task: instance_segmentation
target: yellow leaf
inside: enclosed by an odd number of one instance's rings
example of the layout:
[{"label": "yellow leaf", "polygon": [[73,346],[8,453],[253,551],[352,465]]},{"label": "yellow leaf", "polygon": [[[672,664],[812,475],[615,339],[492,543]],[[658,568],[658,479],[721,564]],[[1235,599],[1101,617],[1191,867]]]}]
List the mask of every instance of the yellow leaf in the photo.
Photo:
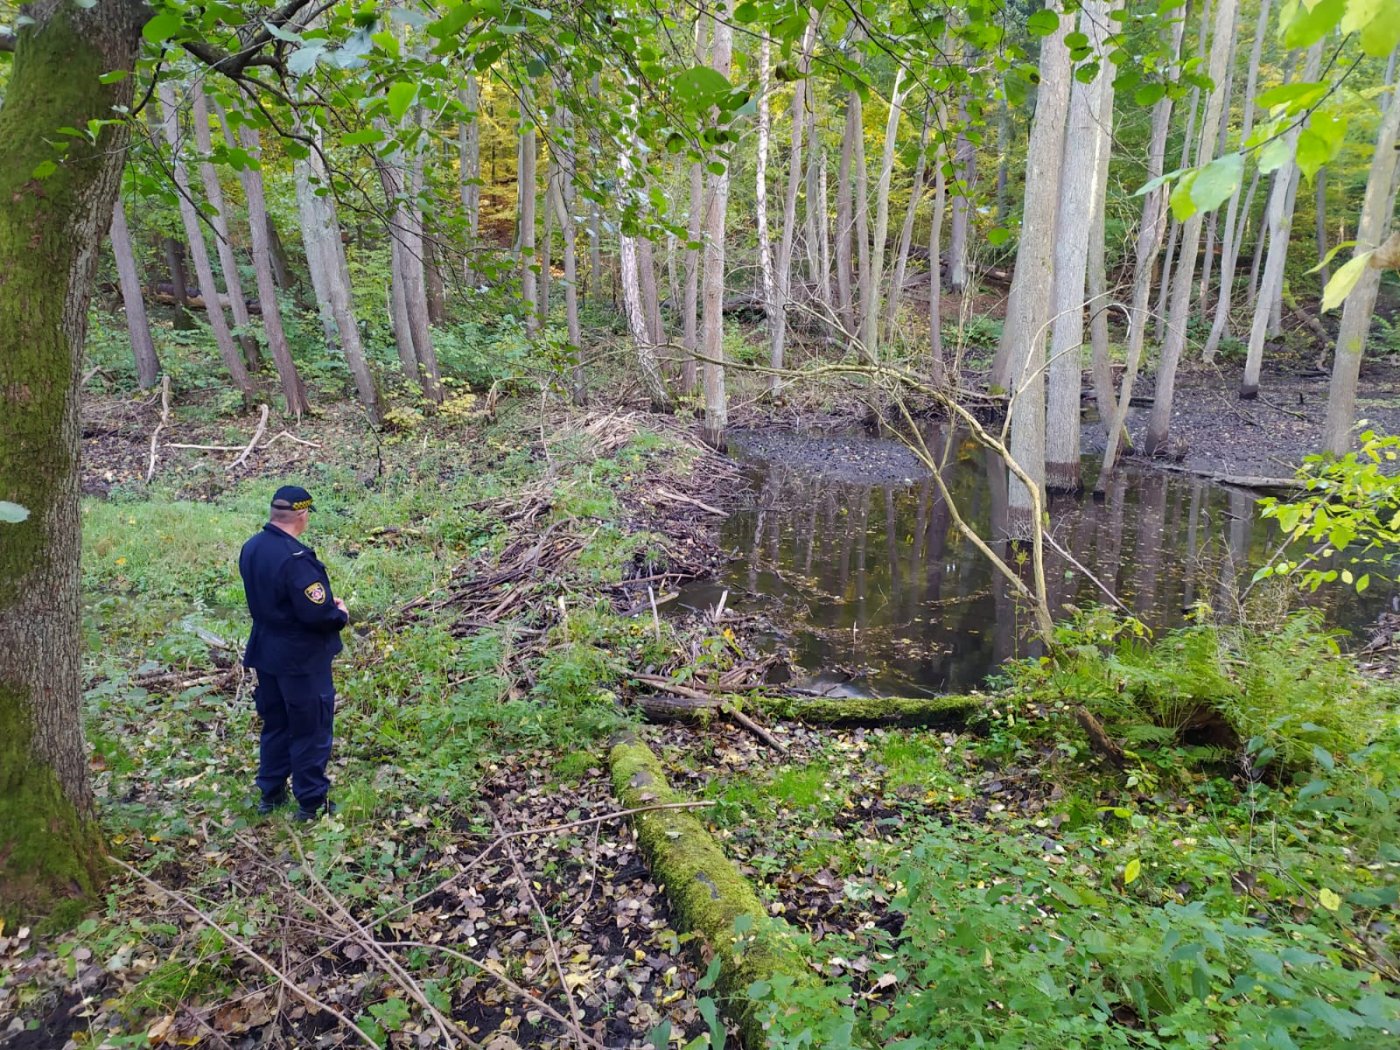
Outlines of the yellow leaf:
[{"label": "yellow leaf", "polygon": [[1135,857],[1126,864],[1123,874],[1124,884],[1127,885],[1132,883],[1140,876],[1141,870],[1141,860]]},{"label": "yellow leaf", "polygon": [[1341,899],[1337,893],[1330,889],[1325,888],[1320,891],[1319,896],[1320,903],[1326,910],[1334,912],[1338,910],[1341,904]]}]

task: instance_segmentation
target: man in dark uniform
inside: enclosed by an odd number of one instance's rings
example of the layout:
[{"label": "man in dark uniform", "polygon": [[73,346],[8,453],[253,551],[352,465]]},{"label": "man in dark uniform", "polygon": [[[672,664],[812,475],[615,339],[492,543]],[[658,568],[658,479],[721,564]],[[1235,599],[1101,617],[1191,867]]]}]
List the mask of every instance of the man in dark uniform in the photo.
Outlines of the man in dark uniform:
[{"label": "man in dark uniform", "polygon": [[324,770],[331,751],[335,693],[332,678],[332,659],[343,648],[339,634],[350,619],[344,602],[333,595],[325,567],[298,537],[306,530],[314,501],[305,488],[283,485],[273,496],[269,522],[243,546],[238,563],[253,624],[243,664],[258,671],[254,705],[262,721],[257,785],[261,792],[260,813],[266,814],[289,802],[287,776],[299,807],[294,819],[305,822],[336,809],[328,799],[329,781]]}]

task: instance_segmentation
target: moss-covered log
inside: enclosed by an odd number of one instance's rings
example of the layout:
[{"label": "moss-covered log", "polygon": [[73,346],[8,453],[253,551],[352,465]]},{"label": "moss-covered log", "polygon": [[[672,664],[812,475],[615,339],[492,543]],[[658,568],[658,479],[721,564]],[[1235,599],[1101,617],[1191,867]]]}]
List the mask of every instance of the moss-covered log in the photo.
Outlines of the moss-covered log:
[{"label": "moss-covered log", "polygon": [[[47,915],[59,922],[96,889],[101,876],[102,850],[88,782],[80,716],[79,445],[78,389],[91,289],[99,246],[111,220],[127,139],[134,78],[108,75],[132,71],[150,9],[140,0],[110,0],[85,6],[64,0],[42,0],[25,8],[26,22],[16,35],[15,57],[0,108],[0,453],[0,499],[26,507],[30,515],[19,524],[0,524],[0,914]],[[99,129],[94,140],[60,134],[71,127]]]},{"label": "moss-covered log", "polygon": [[[652,810],[633,816],[639,843],[657,882],[664,885],[666,895],[685,929],[699,933],[721,962],[718,988],[726,1015],[738,1026],[747,1046],[756,1050],[766,1044],[761,1016],[745,993],[752,982],[787,975],[799,984],[817,984],[817,978],[807,966],[794,941],[792,928],[769,915],[752,887],[725,854],[708,829],[688,810]],[[628,808],[687,801],[669,786],[657,757],[648,746],[627,735],[613,746],[610,757],[613,785],[620,802]],[[736,932],[736,921],[749,927],[741,937]]]},{"label": "moss-covered log", "polygon": [[983,708],[985,698],[975,695],[955,695],[924,698],[821,698],[798,696],[724,695],[708,700],[671,695],[641,697],[638,704],[649,719],[660,722],[675,721],[703,724],[720,713],[725,704],[770,718],[837,727],[856,726],[899,726],[945,728],[962,728]]}]

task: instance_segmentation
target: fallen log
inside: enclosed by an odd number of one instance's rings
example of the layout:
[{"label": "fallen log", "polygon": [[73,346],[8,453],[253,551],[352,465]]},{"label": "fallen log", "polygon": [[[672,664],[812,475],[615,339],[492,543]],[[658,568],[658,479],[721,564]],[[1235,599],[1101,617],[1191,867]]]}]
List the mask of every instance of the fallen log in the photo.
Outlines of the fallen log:
[{"label": "fallen log", "polygon": [[725,716],[728,708],[761,714],[769,718],[836,727],[874,726],[898,726],[944,728],[962,728],[983,708],[984,699],[976,695],[956,695],[925,698],[823,698],[800,696],[706,696],[695,690],[678,689],[673,693],[641,697],[636,703],[650,721],[704,724],[718,716]]},{"label": "fallen log", "polygon": [[[699,934],[720,963],[717,999],[749,1047],[766,1046],[764,1012],[748,998],[747,989],[755,982],[787,978],[794,990],[818,987],[819,981],[806,964],[791,927],[781,919],[770,916],[754,890],[702,822],[689,810],[652,808],[632,815],[639,846],[656,882],[662,886],[682,928]],[[616,740],[609,757],[613,787],[622,807],[633,810],[688,801],[670,787],[655,753],[629,733]]]}]

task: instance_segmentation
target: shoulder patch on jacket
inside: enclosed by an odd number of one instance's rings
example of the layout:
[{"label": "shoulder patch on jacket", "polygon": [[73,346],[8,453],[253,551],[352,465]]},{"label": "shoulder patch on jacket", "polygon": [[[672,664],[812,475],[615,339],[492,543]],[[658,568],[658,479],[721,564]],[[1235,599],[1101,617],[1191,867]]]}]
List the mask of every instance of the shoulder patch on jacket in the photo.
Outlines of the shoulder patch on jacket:
[{"label": "shoulder patch on jacket", "polygon": [[305,596],[314,604],[320,605],[325,603],[327,596],[325,587],[321,582],[317,581],[308,586],[304,590]]}]

